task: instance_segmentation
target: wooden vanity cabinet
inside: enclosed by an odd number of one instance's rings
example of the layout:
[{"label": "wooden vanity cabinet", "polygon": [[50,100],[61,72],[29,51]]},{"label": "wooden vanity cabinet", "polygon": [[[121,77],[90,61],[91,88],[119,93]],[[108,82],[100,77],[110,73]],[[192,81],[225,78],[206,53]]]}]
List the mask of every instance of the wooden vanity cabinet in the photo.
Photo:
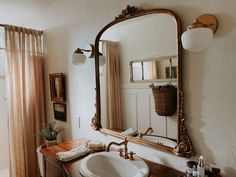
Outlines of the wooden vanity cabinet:
[{"label": "wooden vanity cabinet", "polygon": [[[79,139],[81,140],[74,141],[70,141],[50,147],[41,149],[41,153],[43,154],[44,158],[44,163],[45,161],[44,168],[45,176],[43,177],[82,177],[79,172],[79,166],[80,160],[81,160],[85,157],[81,157],[76,159],[69,162],[60,162],[56,157],[56,153],[58,152],[67,151],[80,145],[86,143],[87,139]],[[149,166],[150,172],[150,176],[148,177],[178,177],[183,173],[181,172],[173,169],[153,162],[144,159],[147,164]]]},{"label": "wooden vanity cabinet", "polygon": [[67,177],[67,174],[65,172],[62,164],[58,162],[47,157],[44,157],[44,169],[45,167],[44,173],[44,177]]}]

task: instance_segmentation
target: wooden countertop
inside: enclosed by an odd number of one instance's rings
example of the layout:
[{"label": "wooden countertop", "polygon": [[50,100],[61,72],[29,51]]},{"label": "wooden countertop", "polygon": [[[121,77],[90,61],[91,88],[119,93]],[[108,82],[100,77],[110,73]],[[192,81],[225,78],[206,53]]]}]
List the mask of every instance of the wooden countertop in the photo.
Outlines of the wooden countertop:
[{"label": "wooden countertop", "polygon": [[[88,139],[87,139],[83,138],[85,139],[81,139],[74,141],[68,141],[64,143],[53,146],[47,148],[43,148],[41,151],[41,152],[45,157],[50,159],[56,162],[61,164],[64,170],[69,177],[82,177],[79,172],[79,168],[78,167],[81,159],[85,158],[83,157],[81,157],[76,159],[69,162],[63,162],[59,161],[56,157],[56,153],[59,152],[71,150],[71,149],[76,147],[82,144],[85,144]],[[177,177],[181,175],[183,173],[181,172],[176,170],[150,161],[144,159],[148,166],[149,166],[150,172],[150,177]]]}]

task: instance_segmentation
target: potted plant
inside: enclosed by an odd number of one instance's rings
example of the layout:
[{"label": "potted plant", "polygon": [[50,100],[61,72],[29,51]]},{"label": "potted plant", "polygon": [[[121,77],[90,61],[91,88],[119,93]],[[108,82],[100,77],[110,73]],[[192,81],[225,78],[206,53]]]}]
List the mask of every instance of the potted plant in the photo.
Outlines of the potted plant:
[{"label": "potted plant", "polygon": [[42,137],[44,137],[47,147],[54,145],[58,144],[57,143],[57,138],[58,134],[62,132],[63,131],[65,130],[61,127],[57,127],[55,126],[56,122],[52,122],[45,126],[46,127],[42,129],[39,133]]},{"label": "potted plant", "polygon": [[162,85],[154,85],[153,83],[150,85],[149,86],[152,90],[154,98],[155,108],[156,113],[161,116],[170,116],[174,114],[176,110],[177,100],[177,88],[174,86],[170,84]]}]

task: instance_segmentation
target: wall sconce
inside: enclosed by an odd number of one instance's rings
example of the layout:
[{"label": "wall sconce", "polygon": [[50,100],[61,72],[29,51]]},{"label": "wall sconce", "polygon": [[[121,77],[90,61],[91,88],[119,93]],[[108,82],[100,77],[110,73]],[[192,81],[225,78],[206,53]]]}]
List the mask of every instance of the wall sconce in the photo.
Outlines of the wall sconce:
[{"label": "wall sconce", "polygon": [[183,48],[189,51],[196,52],[200,52],[206,50],[211,44],[213,39],[213,35],[216,31],[218,27],[218,22],[216,17],[210,14],[203,14],[196,19],[192,25],[188,27],[187,31],[184,32],[181,37]]},{"label": "wall sconce", "polygon": [[[93,58],[94,56],[94,45],[90,44],[84,47],[84,49],[77,48],[71,56],[71,63],[75,65],[81,65],[85,63],[86,62],[86,58]],[[105,58],[102,54],[102,53],[99,52],[99,61],[100,59],[99,65],[101,66],[105,64]]]},{"label": "wall sconce", "polygon": [[80,65],[85,63],[86,59],[86,57],[83,53],[80,48],[77,48],[71,56],[70,60],[71,58],[71,63],[74,65]]}]

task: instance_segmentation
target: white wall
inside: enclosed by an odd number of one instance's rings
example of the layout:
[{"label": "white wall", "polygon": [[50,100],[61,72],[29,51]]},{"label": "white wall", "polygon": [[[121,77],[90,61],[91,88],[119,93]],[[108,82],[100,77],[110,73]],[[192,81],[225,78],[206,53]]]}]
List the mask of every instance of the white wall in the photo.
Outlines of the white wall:
[{"label": "white wall", "polygon": [[[189,133],[192,139],[197,155],[202,154],[206,157],[208,163],[212,163],[224,170],[225,177],[231,177],[236,176],[236,117],[235,119],[236,111],[235,107],[236,103],[236,86],[235,82],[236,76],[236,61],[235,57],[236,31],[235,27],[236,17],[236,0],[221,1],[209,0],[188,1],[190,0],[167,0],[163,1],[159,0],[151,0],[147,1],[141,0],[134,1],[124,0],[65,0],[56,2],[50,8],[46,9],[38,16],[29,21],[23,25],[41,29],[45,31],[47,53],[45,65],[45,70],[47,105],[47,112],[49,120],[53,117],[52,110],[52,103],[49,98],[48,74],[54,72],[66,72],[68,102],[67,103],[70,112],[68,122],[64,124],[67,129],[66,135],[66,139],[84,137],[83,136],[109,141],[107,137],[91,130],[90,123],[91,118],[95,110],[94,106],[95,98],[94,63],[93,59],[88,59],[85,65],[78,67],[71,66],[68,62],[70,55],[76,47],[82,47],[90,43],[94,43],[95,36],[104,25],[109,22],[128,4],[133,4],[140,5],[145,8],[167,8],[172,10],[178,14],[182,20],[184,29],[193,22],[194,18],[204,13],[213,13],[219,18],[219,28],[215,36],[213,45],[206,52],[198,53],[183,52],[183,72],[184,76],[183,80],[185,93],[185,111]],[[187,159],[174,156],[170,154],[163,153],[155,149],[145,147],[133,144],[130,144],[130,148],[137,152],[137,154],[151,160],[162,163],[180,170],[184,170]],[[81,117],[80,128],[78,126],[77,115]]]}]

